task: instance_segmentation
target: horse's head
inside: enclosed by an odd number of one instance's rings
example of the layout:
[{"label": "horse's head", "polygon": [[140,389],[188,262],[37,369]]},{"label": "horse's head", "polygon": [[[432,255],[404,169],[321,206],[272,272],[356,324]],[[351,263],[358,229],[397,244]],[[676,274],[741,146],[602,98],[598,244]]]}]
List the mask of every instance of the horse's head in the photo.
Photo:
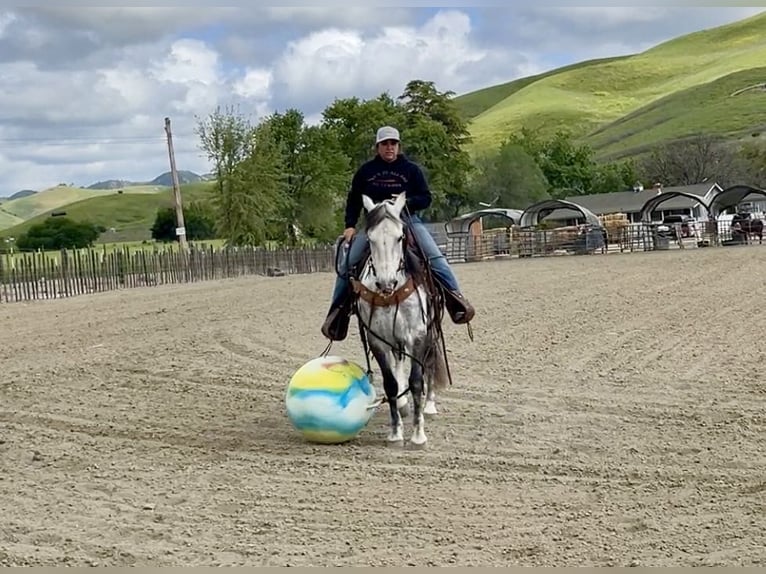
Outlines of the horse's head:
[{"label": "horse's head", "polygon": [[406,194],[401,192],[395,199],[385,200],[376,204],[367,196],[363,194],[363,205],[367,211],[365,231],[367,235],[370,247],[370,267],[375,279],[375,285],[383,294],[390,294],[406,281],[404,260],[405,246],[405,224],[401,217],[401,213],[406,203]]}]

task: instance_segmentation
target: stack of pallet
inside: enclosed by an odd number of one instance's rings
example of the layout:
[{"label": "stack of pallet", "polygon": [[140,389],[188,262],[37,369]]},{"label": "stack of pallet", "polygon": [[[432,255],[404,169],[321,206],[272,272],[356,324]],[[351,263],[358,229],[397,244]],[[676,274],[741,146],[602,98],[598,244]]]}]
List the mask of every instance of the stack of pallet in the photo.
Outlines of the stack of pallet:
[{"label": "stack of pallet", "polygon": [[610,241],[616,241],[620,236],[621,230],[630,224],[628,217],[625,213],[612,213],[610,214],[603,214],[598,216],[600,221],[607,231]]}]

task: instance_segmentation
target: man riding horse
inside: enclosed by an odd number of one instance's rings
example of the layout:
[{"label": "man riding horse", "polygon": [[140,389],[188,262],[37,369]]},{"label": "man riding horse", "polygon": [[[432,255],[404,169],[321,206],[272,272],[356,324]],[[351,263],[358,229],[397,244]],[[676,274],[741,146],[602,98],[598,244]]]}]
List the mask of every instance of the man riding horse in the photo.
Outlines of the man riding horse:
[{"label": "man riding horse", "polygon": [[448,262],[433,238],[416,213],[429,207],[433,199],[425,175],[419,166],[407,158],[400,150],[400,136],[398,130],[389,126],[379,128],[376,135],[376,156],[362,165],[354,174],[346,202],[343,240],[350,244],[348,255],[341,259],[329,311],[320,331],[329,339],[339,341],[346,337],[351,312],[352,292],[348,275],[365,257],[368,245],[363,231],[357,232],[356,225],[363,207],[362,196],[366,195],[376,203],[405,192],[407,200],[404,216],[418,246],[428,261],[430,268],[445,294],[445,306],[455,324],[465,324],[471,321],[476,312],[460,291],[457,280]]}]

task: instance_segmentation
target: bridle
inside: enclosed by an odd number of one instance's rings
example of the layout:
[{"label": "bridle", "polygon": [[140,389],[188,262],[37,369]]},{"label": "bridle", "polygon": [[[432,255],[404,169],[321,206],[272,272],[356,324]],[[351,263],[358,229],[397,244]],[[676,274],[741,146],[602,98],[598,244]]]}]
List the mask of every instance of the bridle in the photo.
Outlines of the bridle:
[{"label": "bridle", "polygon": [[[409,275],[405,283],[389,294],[372,290],[365,286],[363,282],[351,276],[350,279],[353,291],[373,307],[387,307],[393,305],[399,305],[416,291],[416,286],[413,277]],[[406,233],[404,231],[398,240],[402,248],[396,272],[405,272]],[[370,274],[376,277],[376,272],[372,256],[370,254],[366,266],[367,268],[362,275]]]}]

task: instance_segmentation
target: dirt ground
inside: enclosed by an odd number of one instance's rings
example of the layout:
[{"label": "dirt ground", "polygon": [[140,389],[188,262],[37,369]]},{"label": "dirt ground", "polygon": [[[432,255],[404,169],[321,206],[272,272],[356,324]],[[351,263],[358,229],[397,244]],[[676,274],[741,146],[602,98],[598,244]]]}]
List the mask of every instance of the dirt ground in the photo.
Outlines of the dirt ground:
[{"label": "dirt ground", "polygon": [[[464,327],[446,326],[454,384],[440,399],[441,415],[427,422],[428,447],[422,451],[385,446],[387,415],[382,408],[355,442],[337,447],[308,445],[291,429],[283,407],[288,378],[303,362],[322,353],[326,343],[319,331],[329,297],[333,275],[264,277],[107,293],[64,300],[0,306],[0,517],[0,565],[642,565],[765,565],[766,559],[766,391],[763,338],[766,248],[756,246],[637,254],[519,260],[454,266],[464,289],[477,308],[474,343],[469,341]],[[364,362],[354,327],[350,339],[334,345],[333,352]]]}]

